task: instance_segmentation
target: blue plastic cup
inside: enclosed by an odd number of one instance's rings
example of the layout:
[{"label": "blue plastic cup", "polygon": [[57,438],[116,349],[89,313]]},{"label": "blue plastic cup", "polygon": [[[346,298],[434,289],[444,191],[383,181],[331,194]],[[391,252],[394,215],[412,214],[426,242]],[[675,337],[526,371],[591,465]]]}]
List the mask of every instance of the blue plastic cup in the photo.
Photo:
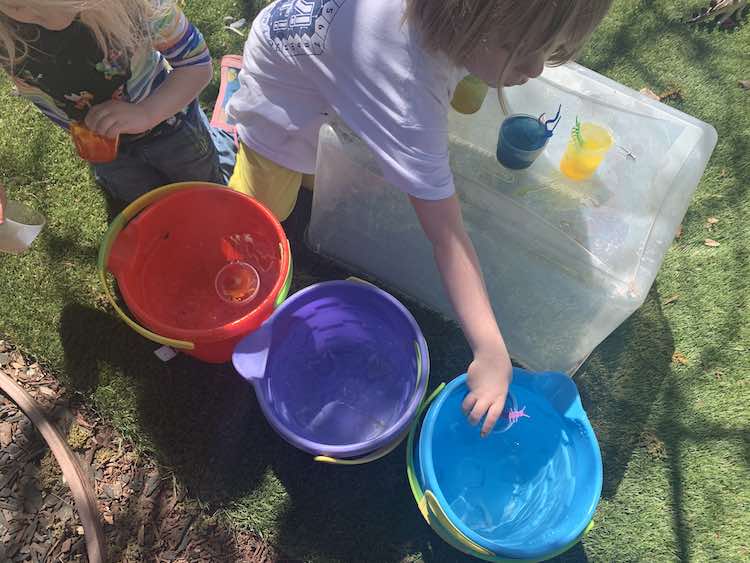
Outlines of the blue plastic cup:
[{"label": "blue plastic cup", "polygon": [[539,118],[528,115],[514,115],[505,119],[500,129],[497,150],[497,158],[500,163],[507,168],[517,170],[526,169],[532,165],[545,148],[551,134]]}]

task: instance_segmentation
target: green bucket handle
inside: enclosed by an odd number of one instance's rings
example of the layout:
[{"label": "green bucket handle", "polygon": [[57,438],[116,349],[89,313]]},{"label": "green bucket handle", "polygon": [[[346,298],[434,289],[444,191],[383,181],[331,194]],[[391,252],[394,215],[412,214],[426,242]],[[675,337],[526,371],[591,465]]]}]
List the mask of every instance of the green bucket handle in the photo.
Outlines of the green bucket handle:
[{"label": "green bucket handle", "polygon": [[[407,477],[410,488],[420,512],[427,523],[444,541],[456,549],[466,554],[495,563],[535,563],[540,560],[509,559],[500,557],[470,539],[457,528],[450,519],[434,494],[429,490],[423,491],[416,474],[414,466],[414,440],[424,411],[445,388],[445,383],[441,383],[423,403],[420,408],[410,430],[407,442],[406,457]],[[554,553],[547,555],[544,559],[552,558],[567,551],[582,539],[594,526],[593,518],[581,535],[572,542]]]},{"label": "green bucket handle", "polygon": [[[180,350],[194,350],[196,344],[192,342],[168,338],[148,330],[129,317],[117,303],[107,282],[107,263],[113,245],[120,232],[124,229],[128,222],[144,209],[159,200],[173,193],[197,187],[214,185],[209,183],[182,182],[168,185],[148,192],[128,205],[112,222],[100,246],[97,264],[98,276],[105,295],[110,304],[121,319],[138,334],[158,344],[171,347]],[[276,308],[286,297],[292,282],[292,266],[290,246],[287,239],[286,250],[281,242],[279,248],[282,260],[286,251],[290,254],[289,266],[284,284],[279,293],[275,303]],[[215,184],[218,189],[232,189],[221,185]]]}]

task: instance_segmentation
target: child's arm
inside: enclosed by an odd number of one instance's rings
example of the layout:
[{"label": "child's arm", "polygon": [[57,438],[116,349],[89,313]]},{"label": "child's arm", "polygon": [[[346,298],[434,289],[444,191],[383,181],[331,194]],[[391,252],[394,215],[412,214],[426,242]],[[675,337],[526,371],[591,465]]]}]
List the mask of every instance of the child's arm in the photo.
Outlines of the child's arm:
[{"label": "child's arm", "polygon": [[487,293],[477,255],[465,229],[458,200],[455,195],[450,198],[436,201],[423,200],[412,197],[411,200],[425,233],[433,245],[435,258],[445,286],[474,355],[474,359],[468,370],[468,383],[470,391],[463,404],[463,408],[472,423],[476,424],[486,415],[481,432],[486,437],[501,415],[512,376],[512,368],[509,356],[495,318]]},{"label": "child's arm", "polygon": [[85,120],[86,126],[101,135],[113,138],[120,134],[138,134],[147,131],[180,111],[193,101],[212,79],[212,66],[210,62],[202,65],[174,69],[162,84],[144,100],[137,104],[113,100],[94,106],[88,113]]},{"label": "child's arm", "polygon": [[128,133],[137,134],[146,131],[179,112],[195,99],[210,81],[212,77],[212,65],[209,50],[201,33],[186,17],[180,9],[170,3],[168,8],[151,26],[154,39],[154,48],[163,54],[173,69],[165,81],[145,99],[137,104],[129,104],[125,102],[111,101],[98,105],[91,109],[86,118],[86,125],[100,134],[112,137],[120,133]]}]

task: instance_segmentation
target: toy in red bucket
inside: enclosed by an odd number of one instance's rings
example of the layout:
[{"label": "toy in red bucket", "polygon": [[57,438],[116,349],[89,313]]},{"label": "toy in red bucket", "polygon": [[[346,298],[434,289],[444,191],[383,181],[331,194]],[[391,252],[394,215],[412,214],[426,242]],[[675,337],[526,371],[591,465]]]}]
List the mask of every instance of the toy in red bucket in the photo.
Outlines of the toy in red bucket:
[{"label": "toy in red bucket", "polygon": [[[286,297],[291,280],[292,265],[289,244],[280,223],[264,206],[251,197],[222,186],[208,183],[184,183],[164,187],[146,194],[127,207],[113,222],[100,248],[99,273],[106,295],[125,322],[143,336],[163,345],[171,346],[206,362],[219,363],[230,361],[236,342],[260,326]],[[112,272],[129,309],[140,324],[126,315],[113,299],[106,278],[106,269]],[[247,278],[244,268],[226,275],[227,266],[245,264],[253,274]]]}]

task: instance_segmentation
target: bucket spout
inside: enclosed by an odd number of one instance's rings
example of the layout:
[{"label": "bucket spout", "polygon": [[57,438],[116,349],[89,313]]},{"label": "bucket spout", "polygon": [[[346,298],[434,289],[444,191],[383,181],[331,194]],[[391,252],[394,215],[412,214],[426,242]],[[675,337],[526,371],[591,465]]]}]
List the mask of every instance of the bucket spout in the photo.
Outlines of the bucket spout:
[{"label": "bucket spout", "polygon": [[570,418],[586,418],[576,384],[571,378],[564,374],[555,372],[531,373],[520,369],[514,368],[514,381],[532,390],[542,396],[563,416]]},{"label": "bucket spout", "polygon": [[242,339],[236,347],[232,357],[233,365],[243,378],[251,383],[262,379],[265,375],[272,337],[272,321],[270,320],[261,325],[258,329]]}]

